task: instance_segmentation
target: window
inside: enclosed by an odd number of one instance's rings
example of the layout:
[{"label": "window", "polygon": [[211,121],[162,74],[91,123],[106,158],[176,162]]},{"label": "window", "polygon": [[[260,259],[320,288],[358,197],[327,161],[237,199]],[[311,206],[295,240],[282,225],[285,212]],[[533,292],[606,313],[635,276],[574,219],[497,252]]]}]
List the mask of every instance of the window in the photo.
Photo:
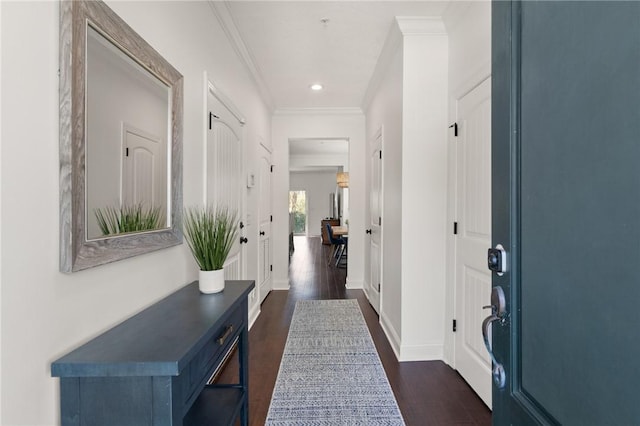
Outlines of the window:
[{"label": "window", "polygon": [[293,213],[293,233],[297,235],[306,235],[307,223],[306,191],[289,191],[289,213]]}]

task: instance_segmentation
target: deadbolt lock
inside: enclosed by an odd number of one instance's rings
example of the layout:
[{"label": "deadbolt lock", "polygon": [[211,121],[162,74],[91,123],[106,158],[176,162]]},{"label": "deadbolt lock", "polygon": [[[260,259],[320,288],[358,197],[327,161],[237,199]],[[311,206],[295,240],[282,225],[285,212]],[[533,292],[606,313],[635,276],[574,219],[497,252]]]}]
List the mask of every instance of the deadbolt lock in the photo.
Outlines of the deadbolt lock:
[{"label": "deadbolt lock", "polygon": [[489,248],[488,250],[487,257],[488,269],[497,273],[497,275],[502,276],[507,269],[507,265],[506,252],[501,244],[499,244],[494,248]]}]

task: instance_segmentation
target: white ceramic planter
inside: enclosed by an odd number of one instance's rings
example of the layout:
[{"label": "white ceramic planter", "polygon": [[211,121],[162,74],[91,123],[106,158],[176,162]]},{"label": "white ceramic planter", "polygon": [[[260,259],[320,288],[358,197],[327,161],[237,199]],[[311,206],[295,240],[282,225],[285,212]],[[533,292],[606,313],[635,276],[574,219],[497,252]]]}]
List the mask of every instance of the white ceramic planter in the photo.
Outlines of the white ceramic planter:
[{"label": "white ceramic planter", "polygon": [[224,290],[225,281],[224,280],[224,268],[219,270],[209,271],[199,271],[199,288],[200,292],[207,294],[220,292]]}]

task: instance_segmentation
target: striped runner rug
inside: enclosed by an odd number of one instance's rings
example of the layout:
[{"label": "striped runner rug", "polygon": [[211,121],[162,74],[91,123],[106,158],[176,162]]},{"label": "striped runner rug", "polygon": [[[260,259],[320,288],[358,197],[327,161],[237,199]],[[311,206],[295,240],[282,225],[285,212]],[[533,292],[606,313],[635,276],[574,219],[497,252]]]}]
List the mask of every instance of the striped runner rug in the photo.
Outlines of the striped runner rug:
[{"label": "striped runner rug", "polygon": [[405,425],[362,314],[355,299],[344,300],[302,300],[297,302],[289,331],[266,422],[270,426],[316,426],[323,425],[379,426]]}]

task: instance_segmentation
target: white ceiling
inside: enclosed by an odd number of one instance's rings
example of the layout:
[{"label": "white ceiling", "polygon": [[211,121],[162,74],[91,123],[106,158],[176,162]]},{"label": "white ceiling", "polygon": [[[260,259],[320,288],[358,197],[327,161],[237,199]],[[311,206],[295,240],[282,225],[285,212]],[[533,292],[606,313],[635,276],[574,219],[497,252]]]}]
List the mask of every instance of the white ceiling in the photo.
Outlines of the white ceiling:
[{"label": "white ceiling", "polygon": [[[232,0],[225,2],[226,10],[238,36],[241,51],[246,48],[245,57],[255,78],[274,109],[301,108],[343,108],[360,107],[380,53],[396,16],[441,16],[448,5],[448,1],[246,1]],[[314,83],[322,83],[326,89],[313,93],[308,87]]]}]

